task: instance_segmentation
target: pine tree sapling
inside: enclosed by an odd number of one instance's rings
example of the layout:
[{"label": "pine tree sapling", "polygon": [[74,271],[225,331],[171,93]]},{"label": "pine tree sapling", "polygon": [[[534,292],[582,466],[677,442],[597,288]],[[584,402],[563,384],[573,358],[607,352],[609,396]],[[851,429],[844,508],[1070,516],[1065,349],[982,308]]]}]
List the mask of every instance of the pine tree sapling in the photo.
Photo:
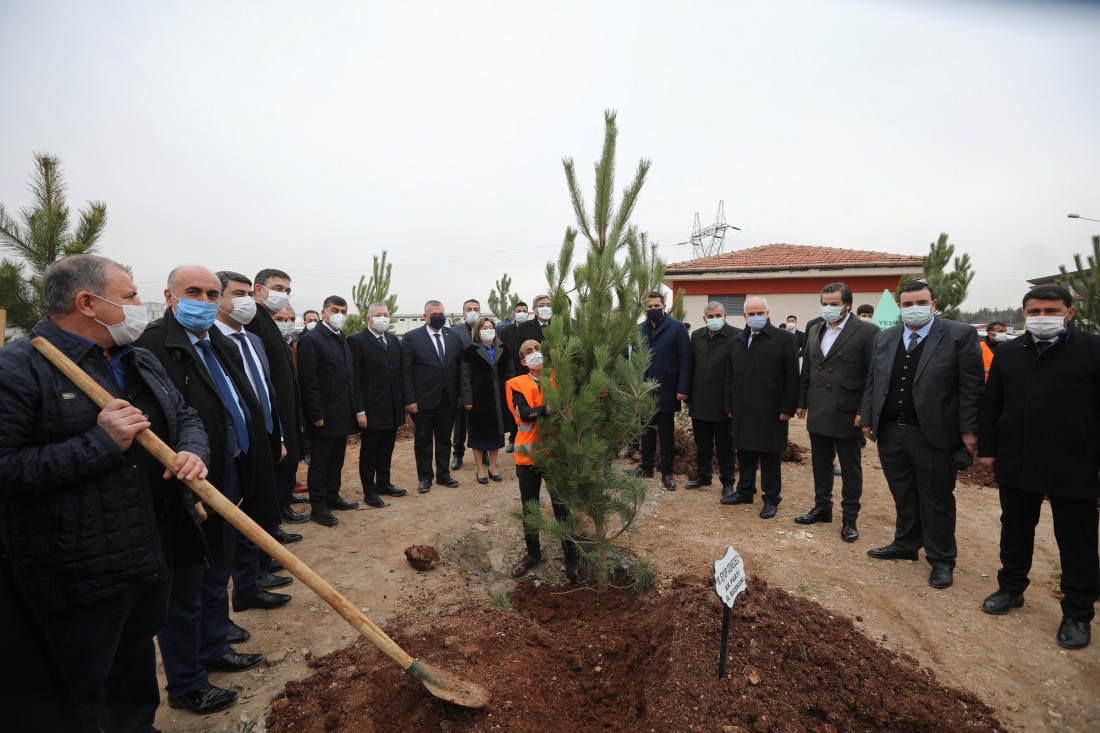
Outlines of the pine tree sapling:
[{"label": "pine tree sapling", "polygon": [[[958,320],[961,312],[960,307],[967,297],[968,288],[974,277],[968,253],[954,258],[953,269],[949,272],[956,246],[948,243],[948,233],[941,233],[937,241],[930,244],[929,254],[923,258],[924,281],[932,288],[937,300],[937,308],[944,318]],[[901,287],[915,279],[911,276],[904,276],[899,283],[895,296],[900,297]]]},{"label": "pine tree sapling", "polygon": [[[547,328],[542,349],[550,378],[543,381],[543,396],[554,412],[539,423],[540,443],[532,455],[544,471],[548,490],[571,510],[570,520],[562,524],[538,511],[526,513],[527,525],[567,541],[574,539],[600,590],[607,589],[610,551],[616,538],[630,527],[645,497],[645,483],[615,467],[616,456],[637,437],[656,410],[655,383],[644,378],[649,359],[637,330],[644,302],[640,296],[659,282],[664,269],[645,255],[644,237],[628,222],[651,163],[643,159],[616,209],[612,204],[617,128],[613,111],[605,113],[605,133],[602,157],[596,165],[595,197],[591,216],[577,182],[572,158],[563,161],[578,229],[567,228],[558,259],[546,265],[554,316]],[[591,522],[591,537],[576,538],[577,522]],[[582,236],[588,250],[574,262],[577,236]],[[576,301],[575,322],[569,318],[569,291]]]},{"label": "pine tree sapling", "polygon": [[1059,267],[1061,275],[1059,283],[1069,287],[1074,294],[1080,298],[1074,305],[1076,313],[1074,317],[1075,327],[1091,333],[1100,333],[1100,235],[1093,235],[1092,240],[1092,254],[1083,262],[1080,254],[1074,254],[1075,272],[1069,272],[1064,265]]}]

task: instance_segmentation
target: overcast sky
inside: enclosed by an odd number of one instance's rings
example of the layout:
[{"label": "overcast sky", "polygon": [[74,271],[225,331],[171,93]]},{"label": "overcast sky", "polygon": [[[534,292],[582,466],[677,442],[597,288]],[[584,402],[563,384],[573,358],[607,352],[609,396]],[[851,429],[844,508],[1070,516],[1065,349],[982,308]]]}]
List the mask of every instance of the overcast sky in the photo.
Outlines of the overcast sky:
[{"label": "overcast sky", "polygon": [[253,274],[265,266],[290,272],[299,314],[333,292],[346,296],[380,250],[389,250],[400,312],[416,312],[433,296],[455,311],[466,296],[484,299],[504,271],[527,300],[545,288],[545,261],[556,254],[571,214],[560,158],[574,156],[590,199],[605,107],[619,111],[619,190],[643,155],[654,162],[633,220],[660,243],[660,255],[670,262],[692,258],[687,241],[696,211],[709,224],[723,199],[729,223],[743,228],[726,239],[726,250],[782,242],[922,254],[942,230],[970,256],[977,272],[966,307],[1016,305],[1029,277],[1051,274],[1088,247],[1100,224],[1066,218],[1069,212],[1100,220],[1100,3],[956,0],[769,0],[765,2],[283,2],[0,0],[0,67],[5,70],[0,132],[0,200],[11,210],[24,205],[35,150],[62,157],[74,209],[90,199],[106,200],[110,219],[100,252],[131,265],[143,299],[160,301],[168,269],[184,262]]}]

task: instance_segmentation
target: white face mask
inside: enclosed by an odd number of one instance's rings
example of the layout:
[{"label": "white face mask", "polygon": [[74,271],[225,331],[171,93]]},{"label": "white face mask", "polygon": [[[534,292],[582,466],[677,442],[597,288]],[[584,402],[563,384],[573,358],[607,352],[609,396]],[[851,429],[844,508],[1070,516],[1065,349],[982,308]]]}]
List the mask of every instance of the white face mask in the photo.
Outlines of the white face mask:
[{"label": "white face mask", "polygon": [[[843,306],[829,305],[822,305],[820,308],[820,315],[825,321],[831,324],[840,321],[844,314],[843,310]],[[788,325],[789,330],[794,331],[796,327],[792,324]]]},{"label": "white face mask", "polygon": [[721,329],[725,323],[724,317],[715,317],[711,318],[706,318],[706,326],[711,331],[717,331]]},{"label": "white face mask", "polygon": [[543,358],[541,352],[536,351],[528,354],[524,359],[524,361],[528,369],[532,369],[541,367],[543,363]]},{"label": "white face mask", "polygon": [[294,322],[277,322],[277,325],[282,336],[290,335],[293,331],[294,327]]},{"label": "white face mask", "polygon": [[516,312],[514,315],[514,322],[518,324],[519,323],[524,323],[528,318],[528,312]]},{"label": "white face mask", "polygon": [[306,331],[308,331],[313,330],[316,326],[317,325],[317,321],[310,321],[312,322],[307,322],[304,327]]},{"label": "white face mask", "polygon": [[372,316],[371,321],[372,327],[376,332],[381,333],[385,332],[389,327],[389,316]]},{"label": "white face mask", "polygon": [[865,315],[867,314],[858,316],[861,320],[865,320],[869,321],[873,320],[873,316],[871,315]]},{"label": "white face mask", "polygon": [[467,324],[471,326],[475,326],[480,319],[480,313],[477,311],[470,311],[465,314],[465,319]]},{"label": "white face mask", "polygon": [[342,330],[343,327],[346,321],[346,314],[338,313],[328,315],[328,323],[331,328],[337,331]]},{"label": "white face mask", "polygon": [[142,335],[149,322],[148,313],[144,305],[121,305],[93,293],[99,299],[121,308],[124,315],[123,321],[117,324],[111,325],[106,324],[95,318],[97,323],[106,327],[115,344],[119,346],[130,344]]},{"label": "white face mask", "polygon": [[992,334],[992,338],[996,343],[1005,342],[1008,340],[1008,336],[1007,332],[1000,332]]},{"label": "white face mask", "polygon": [[263,299],[265,306],[274,313],[285,308],[289,305],[289,297],[286,293],[279,291],[274,291],[266,288],[266,286],[263,286],[267,292],[267,297]]},{"label": "white face mask", "polygon": [[918,328],[922,327],[932,320],[932,306],[927,306],[915,305],[910,307],[901,308],[901,316],[903,321],[906,325],[913,326]]},{"label": "white face mask", "polygon": [[482,329],[480,332],[480,337],[483,342],[488,344],[493,342],[496,337],[496,333],[495,329]]},{"label": "white face mask", "polygon": [[256,314],[257,310],[256,302],[250,297],[246,296],[232,298],[233,311],[228,314],[230,318],[242,325],[247,325],[252,321]]},{"label": "white face mask", "polygon": [[552,314],[552,310],[550,306],[541,306],[536,309],[537,313],[539,319],[543,321],[550,321]]},{"label": "white face mask", "polygon": [[1042,339],[1048,339],[1061,333],[1065,328],[1065,321],[1063,316],[1030,316],[1025,319],[1025,326],[1026,330],[1037,338]]}]

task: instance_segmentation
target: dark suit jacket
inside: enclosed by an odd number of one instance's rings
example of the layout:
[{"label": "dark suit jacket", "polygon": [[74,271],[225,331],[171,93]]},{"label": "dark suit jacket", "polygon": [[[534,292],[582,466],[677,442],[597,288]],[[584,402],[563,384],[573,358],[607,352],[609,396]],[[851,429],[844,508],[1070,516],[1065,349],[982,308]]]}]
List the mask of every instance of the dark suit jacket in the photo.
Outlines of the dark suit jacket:
[{"label": "dark suit jacket", "polygon": [[725,398],[725,372],[732,341],[742,330],[727,323],[712,336],[706,327],[697,329],[690,335],[690,344],[693,352],[694,366],[688,402],[691,418],[710,421],[727,421]]},{"label": "dark suit jacket", "polygon": [[297,463],[302,457],[302,428],[299,389],[296,368],[291,348],[286,342],[272,316],[262,304],[257,304],[257,313],[245,329],[259,337],[269,362],[271,381],[278,399],[279,414],[283,440],[287,451],[285,460]]},{"label": "dark suit jacket", "polygon": [[788,422],[779,420],[779,414],[794,415],[797,403],[799,382],[796,341],[769,322],[752,340],[751,349],[748,344],[751,330],[747,328],[735,337],[731,346],[726,374],[726,398],[727,412],[731,413],[734,444],[737,449],[768,453],[780,453],[787,448]]},{"label": "dark suit jacket", "polygon": [[359,409],[367,414],[367,430],[395,429],[405,424],[404,399],[404,382],[402,362],[402,347],[398,338],[392,333],[384,333],[388,350],[379,343],[377,335],[367,327],[347,339],[353,356]]},{"label": "dark suit jacket", "polygon": [[[961,433],[977,433],[979,401],[984,372],[976,330],[971,326],[936,316],[932,325],[912,380],[914,405],[921,430],[927,440],[935,447],[944,450],[956,448],[962,445]],[[860,411],[862,425],[876,431],[885,400],[889,391],[893,366],[907,326],[899,325],[881,331],[876,335],[872,360]]]},{"label": "dark suit jacket", "polygon": [[650,356],[649,366],[645,376],[658,382],[657,397],[657,411],[661,413],[676,412],[680,410],[680,403],[676,395],[689,393],[691,388],[694,360],[689,337],[683,323],[666,314],[660,323],[653,329],[648,320],[638,325],[643,344],[648,344]]},{"label": "dark suit jacket", "polygon": [[999,344],[981,400],[978,456],[996,457],[995,474],[998,484],[1033,493],[1079,498],[1100,498],[1100,357],[1100,336],[1067,328],[1055,344],[1039,355],[1031,336],[1027,335]]},{"label": "dark suit jacket", "polygon": [[[267,384],[267,397],[272,410],[273,427],[274,437],[282,439],[281,421],[278,409],[278,398],[272,380],[270,362],[267,356],[261,339],[255,334],[242,329],[242,333],[251,345],[259,360],[258,365]],[[277,464],[280,460],[281,450],[275,452],[274,457]],[[247,373],[247,363],[243,365]]]},{"label": "dark suit jacket", "polygon": [[[301,338],[298,345],[299,378],[302,400],[302,408],[307,434],[312,438],[336,438],[349,436],[359,431],[356,414],[359,410],[356,395],[355,372],[352,354],[343,333],[335,333],[322,323]],[[320,428],[313,425],[318,419],[325,422]]]},{"label": "dark suit jacket", "polygon": [[[808,331],[805,332],[797,329],[792,332],[788,331],[795,339],[798,351],[798,357],[803,357],[805,349]],[[807,326],[808,330],[812,326]]]},{"label": "dark suit jacket", "polygon": [[861,428],[854,426],[854,418],[859,412],[872,357],[874,340],[879,331],[876,327],[849,314],[843,328],[825,356],[822,352],[822,339],[828,327],[824,322],[816,325],[809,331],[803,356],[798,407],[808,409],[807,428],[810,432],[835,438],[852,439],[860,437]]},{"label": "dark suit jacket", "polygon": [[402,343],[402,359],[405,405],[415,404],[424,409],[436,409],[444,398],[457,405],[460,395],[459,389],[460,359],[463,347],[459,336],[452,328],[444,327],[441,331],[444,344],[445,360],[441,365],[433,337],[427,325],[405,333]]}]

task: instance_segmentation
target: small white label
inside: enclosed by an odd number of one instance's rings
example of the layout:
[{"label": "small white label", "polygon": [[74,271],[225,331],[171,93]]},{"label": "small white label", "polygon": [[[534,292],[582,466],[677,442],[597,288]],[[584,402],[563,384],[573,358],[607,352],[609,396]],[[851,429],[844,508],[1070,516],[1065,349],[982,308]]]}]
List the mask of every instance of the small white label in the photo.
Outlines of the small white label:
[{"label": "small white label", "polygon": [[747,579],[742,558],[732,547],[728,547],[725,556],[714,563],[715,590],[719,596],[728,607],[732,608],[736,599],[747,587]]}]

